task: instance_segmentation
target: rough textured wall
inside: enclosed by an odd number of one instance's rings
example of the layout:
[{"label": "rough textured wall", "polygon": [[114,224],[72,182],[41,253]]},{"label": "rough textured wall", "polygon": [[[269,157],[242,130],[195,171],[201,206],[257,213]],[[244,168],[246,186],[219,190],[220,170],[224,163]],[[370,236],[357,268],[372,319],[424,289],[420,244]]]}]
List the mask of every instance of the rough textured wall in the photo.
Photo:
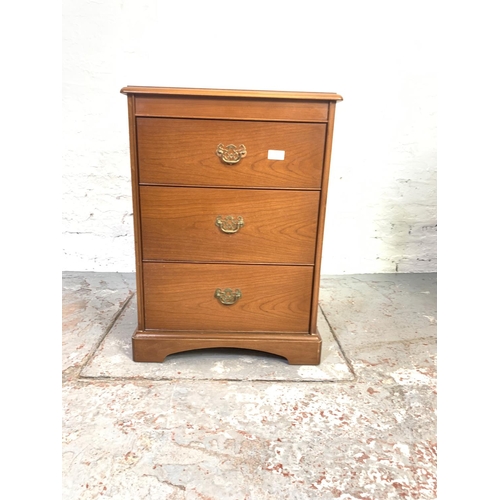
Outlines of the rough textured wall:
[{"label": "rough textured wall", "polygon": [[135,270],[129,162],[126,99],[118,90],[125,85],[143,85],[319,91],[341,92],[345,100],[338,105],[324,244],[322,274],[396,272],[431,272],[436,270],[436,129],[437,93],[435,53],[436,33],[431,2],[421,2],[408,8],[404,2],[321,2],[313,0],[301,5],[282,2],[233,3],[218,1],[205,3],[117,0],[65,0],[63,4],[64,25],[63,42],[63,270],[131,271]]},{"label": "rough textured wall", "polygon": [[335,133],[324,248],[323,273],[424,272],[435,272],[437,264],[437,190],[436,155],[437,115],[436,81],[431,75],[393,75],[394,80],[388,82],[384,93],[377,95],[360,93],[352,98],[359,100],[350,106],[348,111],[342,108],[346,101],[338,105],[338,120]]}]

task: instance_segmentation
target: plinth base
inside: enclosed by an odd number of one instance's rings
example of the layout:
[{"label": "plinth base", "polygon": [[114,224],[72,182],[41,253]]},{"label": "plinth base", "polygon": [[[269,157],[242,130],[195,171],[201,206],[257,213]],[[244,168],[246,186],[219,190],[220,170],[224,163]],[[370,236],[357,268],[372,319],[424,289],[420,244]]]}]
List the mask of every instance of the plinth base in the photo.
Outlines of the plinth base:
[{"label": "plinth base", "polygon": [[199,349],[214,348],[235,348],[262,351],[285,357],[291,365],[319,365],[321,355],[321,339],[318,334],[262,333],[225,332],[225,333],[165,331],[145,331],[137,330],[132,337],[133,355],[133,360],[137,362],[163,362],[166,356],[174,353]]}]

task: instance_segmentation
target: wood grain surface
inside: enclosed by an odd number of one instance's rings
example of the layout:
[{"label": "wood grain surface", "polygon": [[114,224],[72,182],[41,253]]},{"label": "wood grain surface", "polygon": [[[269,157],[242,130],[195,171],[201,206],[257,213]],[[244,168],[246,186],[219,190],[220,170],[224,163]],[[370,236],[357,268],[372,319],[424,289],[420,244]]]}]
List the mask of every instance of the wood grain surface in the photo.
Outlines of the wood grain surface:
[{"label": "wood grain surface", "polygon": [[323,122],[327,122],[328,102],[295,101],[291,107],[289,103],[281,100],[259,99],[250,101],[242,99],[218,97],[214,98],[170,96],[145,96],[139,95],[137,99],[137,116],[192,118],[201,118],[243,120],[253,120]]},{"label": "wood grain surface", "polygon": [[[177,185],[261,187],[320,188],[326,132],[326,124],[205,120],[192,120],[157,118],[137,118],[139,177],[140,183],[155,183]],[[243,144],[248,152],[236,165],[227,165],[215,154],[218,144],[239,146]],[[268,160],[268,150],[279,150],[285,152],[284,160]]]},{"label": "wood grain surface", "polygon": [[[319,195],[317,191],[258,190],[140,186],[141,200],[142,252],[144,260],[162,260],[185,261],[314,264]],[[244,225],[234,234],[224,233],[215,223],[218,216],[224,217],[243,218]]]},{"label": "wood grain surface", "polygon": [[[259,332],[308,332],[311,300],[313,266],[282,266],[258,265],[151,263],[146,261],[143,266],[146,329],[222,331]],[[222,305],[214,295],[217,288],[224,290],[228,288],[241,290],[241,297],[234,305]]]},{"label": "wood grain surface", "polygon": [[296,100],[323,101],[335,101],[344,99],[339,94],[330,92],[281,91],[271,90],[224,89],[211,89],[168,87],[140,86],[128,86],[121,89],[121,93],[127,94],[148,95],[154,95],[164,97],[176,95],[194,97],[198,96],[215,97],[220,97],[243,98],[245,104],[254,100],[263,98],[270,99],[291,100],[290,107],[294,107]]},{"label": "wood grain surface", "polygon": [[220,333],[193,331],[150,331],[136,330],[132,338],[133,350],[133,360],[139,362],[163,362],[166,356],[175,353],[192,350],[212,348],[236,348],[269,352],[286,358],[290,364],[302,364],[319,365],[321,360],[321,349],[322,341],[319,335],[315,334],[299,333],[288,334],[282,333],[272,333],[228,332]]}]

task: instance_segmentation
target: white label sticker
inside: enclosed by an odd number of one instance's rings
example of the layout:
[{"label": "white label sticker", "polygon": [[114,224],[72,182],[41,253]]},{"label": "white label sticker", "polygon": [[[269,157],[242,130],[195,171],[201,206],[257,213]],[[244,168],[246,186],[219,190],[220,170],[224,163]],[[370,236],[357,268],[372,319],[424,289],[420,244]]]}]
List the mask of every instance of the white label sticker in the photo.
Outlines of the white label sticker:
[{"label": "white label sticker", "polygon": [[268,159],[271,160],[284,160],[285,156],[285,151],[283,150],[268,150]]}]

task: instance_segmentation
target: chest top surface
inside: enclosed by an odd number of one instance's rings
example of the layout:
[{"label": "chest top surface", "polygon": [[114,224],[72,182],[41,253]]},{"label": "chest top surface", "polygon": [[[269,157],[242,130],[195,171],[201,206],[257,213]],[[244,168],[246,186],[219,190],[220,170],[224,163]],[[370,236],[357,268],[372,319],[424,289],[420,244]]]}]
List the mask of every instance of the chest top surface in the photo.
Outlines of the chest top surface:
[{"label": "chest top surface", "polygon": [[259,90],[238,90],[216,89],[183,88],[171,87],[135,86],[128,86],[121,89],[121,93],[125,94],[148,95],[179,96],[223,97],[260,98],[298,100],[340,101],[344,99],[338,93],[287,91]]}]

